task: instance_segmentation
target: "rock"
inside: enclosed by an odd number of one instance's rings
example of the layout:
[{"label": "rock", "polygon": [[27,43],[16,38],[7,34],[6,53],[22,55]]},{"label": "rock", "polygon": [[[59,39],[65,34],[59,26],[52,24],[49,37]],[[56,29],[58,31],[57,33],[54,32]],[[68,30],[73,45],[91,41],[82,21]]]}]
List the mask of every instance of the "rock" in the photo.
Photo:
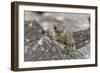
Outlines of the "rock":
[{"label": "rock", "polygon": [[38,43],[37,42],[37,46],[33,46],[32,50],[31,48],[28,50],[31,50],[28,55],[28,53],[24,55],[27,55],[25,57],[25,61],[40,61],[55,60],[61,60],[70,59],[74,59],[81,58],[81,53],[80,55],[79,51],[71,49],[69,50],[68,48],[62,47],[62,45],[65,46],[65,45],[59,42],[49,38],[49,37],[44,35],[44,36],[41,37],[38,41],[42,40],[41,41],[42,44]]},{"label": "rock", "polygon": [[76,50],[77,49],[78,49],[84,46],[90,42],[90,28],[87,29],[87,30],[75,32],[74,31],[73,35],[75,39]]}]

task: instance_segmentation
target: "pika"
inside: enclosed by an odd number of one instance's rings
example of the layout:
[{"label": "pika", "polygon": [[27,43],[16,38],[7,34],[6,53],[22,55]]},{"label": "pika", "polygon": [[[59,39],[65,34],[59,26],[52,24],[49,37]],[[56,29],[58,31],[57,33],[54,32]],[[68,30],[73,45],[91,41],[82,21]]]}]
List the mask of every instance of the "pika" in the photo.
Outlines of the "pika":
[{"label": "pika", "polygon": [[66,45],[67,46],[72,47],[72,49],[75,49],[75,41],[72,35],[72,34],[65,30],[65,28],[63,24],[57,24],[55,25],[54,25],[55,39],[56,40]]}]

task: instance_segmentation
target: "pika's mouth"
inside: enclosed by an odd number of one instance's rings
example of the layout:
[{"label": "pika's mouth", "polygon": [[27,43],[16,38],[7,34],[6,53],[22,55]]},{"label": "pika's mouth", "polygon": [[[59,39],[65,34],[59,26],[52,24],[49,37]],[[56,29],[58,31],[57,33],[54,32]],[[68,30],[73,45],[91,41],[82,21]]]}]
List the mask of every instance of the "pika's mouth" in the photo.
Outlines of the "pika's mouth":
[{"label": "pika's mouth", "polygon": [[62,33],[64,31],[55,29],[53,30],[57,33]]}]

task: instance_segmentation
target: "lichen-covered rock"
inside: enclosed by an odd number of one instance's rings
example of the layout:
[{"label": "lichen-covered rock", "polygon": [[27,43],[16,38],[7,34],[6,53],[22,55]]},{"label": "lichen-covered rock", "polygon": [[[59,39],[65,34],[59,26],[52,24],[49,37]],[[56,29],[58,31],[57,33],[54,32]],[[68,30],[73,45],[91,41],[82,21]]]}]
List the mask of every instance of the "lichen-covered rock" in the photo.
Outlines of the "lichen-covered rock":
[{"label": "lichen-covered rock", "polygon": [[84,46],[90,42],[90,28],[87,29],[83,31],[74,32],[73,35],[75,39],[75,41],[76,49],[80,49],[79,48]]},{"label": "lichen-covered rock", "polygon": [[[24,27],[28,30],[23,31],[25,32],[25,37],[24,46],[25,44],[24,49],[25,49],[24,54],[25,52],[24,56],[25,54],[24,58],[25,56],[24,60],[27,61],[39,61],[54,60],[59,60],[74,59],[80,59],[84,58],[85,60],[85,55],[83,53],[83,49],[82,51],[77,49],[75,50],[67,48],[65,44],[61,43],[60,42],[50,38],[48,34],[45,32],[38,22],[34,21],[29,23],[27,22],[25,22],[29,24],[25,24],[26,26]],[[88,35],[84,34],[86,31],[80,32],[81,31],[77,32],[73,35],[75,36],[79,39],[83,39],[87,38],[86,36]],[[83,47],[79,45],[79,46],[78,45],[77,43],[79,43],[82,42],[82,46],[84,44],[86,43],[84,43],[81,41],[76,39],[77,42],[76,44],[77,44],[76,46],[77,48],[77,45],[79,49],[81,47]],[[88,39],[85,40],[89,41]],[[80,35],[82,36],[77,36]],[[44,31],[44,33],[42,32]],[[30,33],[27,33],[28,32]]]}]

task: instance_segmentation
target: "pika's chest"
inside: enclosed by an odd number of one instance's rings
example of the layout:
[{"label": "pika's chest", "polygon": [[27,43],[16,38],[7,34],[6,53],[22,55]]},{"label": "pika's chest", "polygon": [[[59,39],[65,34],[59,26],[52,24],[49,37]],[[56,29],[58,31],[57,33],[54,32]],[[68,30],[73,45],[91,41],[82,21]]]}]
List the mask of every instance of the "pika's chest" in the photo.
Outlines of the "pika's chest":
[{"label": "pika's chest", "polygon": [[57,40],[61,41],[59,42],[64,42],[65,40],[65,33],[57,33],[56,36]]}]

